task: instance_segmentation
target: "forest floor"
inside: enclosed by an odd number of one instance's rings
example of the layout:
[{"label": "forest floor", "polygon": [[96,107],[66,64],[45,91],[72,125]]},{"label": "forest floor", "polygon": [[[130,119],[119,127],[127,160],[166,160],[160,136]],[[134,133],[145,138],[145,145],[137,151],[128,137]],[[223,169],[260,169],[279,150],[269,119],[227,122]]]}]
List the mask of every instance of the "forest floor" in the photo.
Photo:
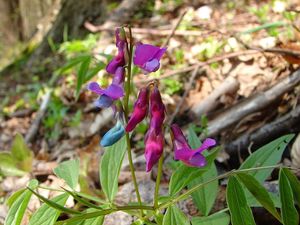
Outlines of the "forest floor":
[{"label": "forest floor", "polygon": [[[300,3],[296,1],[250,1],[248,5],[242,1],[226,1],[222,3],[200,4],[190,4],[183,1],[158,1],[153,10],[153,15],[141,19],[138,14],[132,23],[134,40],[162,46],[166,41],[168,50],[162,61],[160,70],[150,75],[144,75],[135,70],[134,81],[136,87],[141,87],[153,79],[159,79],[163,100],[167,107],[168,122],[173,121],[187,128],[191,125],[199,135],[215,137],[223,148],[217,160],[218,172],[222,172],[238,167],[248,153],[260,146],[249,141],[246,148],[240,152],[230,145],[246,134],[255,134],[261,128],[283,117],[299,107],[300,99],[300,81],[285,85],[287,89],[278,94],[274,93],[274,101],[265,101],[265,107],[259,106],[242,115],[240,119],[225,127],[218,127],[214,130],[210,125],[210,121],[220,121],[227,111],[260,94],[283,82],[299,68],[300,60],[299,54],[300,48]],[[36,177],[43,185],[58,188],[64,185],[51,171],[62,161],[78,157],[82,161],[87,162],[88,167],[83,167],[88,181],[84,186],[89,194],[99,187],[98,162],[104,150],[99,145],[100,138],[113,124],[112,111],[96,109],[93,105],[96,96],[82,87],[77,101],[75,97],[77,67],[67,68],[60,61],[68,62],[82,54],[92,53],[95,62],[106,64],[110,55],[114,55],[116,50],[113,29],[108,31],[93,24],[87,24],[87,29],[95,31],[82,40],[66,41],[59,45],[53,58],[48,59],[51,63],[47,62],[24,79],[16,73],[1,78],[0,91],[1,105],[0,122],[0,150],[9,152],[17,132],[27,138],[27,144],[34,154],[32,161],[33,165],[29,174],[22,176],[10,176],[0,175],[0,225],[7,212],[7,208],[4,204],[7,196],[26,185],[29,179]],[[135,165],[137,166],[137,177],[142,190],[142,198],[146,201],[152,200],[148,193],[154,192],[154,182],[156,175],[156,168],[150,173],[145,173],[145,160],[143,154],[143,138],[148,125],[144,122],[139,126],[132,139]],[[121,171],[119,200],[129,201],[135,198],[129,171],[128,160],[125,158]],[[282,160],[283,164],[300,167],[300,142],[299,137],[285,154]],[[122,225],[131,224],[132,218],[119,213],[110,217],[105,224],[115,224],[115,219],[122,218]],[[181,206],[187,214],[195,216],[198,212],[190,198]],[[103,84],[108,83],[110,79],[102,69],[93,79]],[[166,134],[166,164],[172,160],[170,137]],[[221,190],[214,211],[224,207],[224,189],[221,183]],[[40,113],[41,120],[37,130],[28,138],[28,134]],[[171,167],[164,168],[163,184],[167,183],[170,176]],[[34,211],[41,203],[36,200],[30,204],[30,211]],[[43,196],[50,197],[54,195],[53,191],[43,189]],[[233,111],[231,117],[240,117],[238,110]],[[47,109],[41,114],[42,102],[46,103]],[[49,79],[54,79],[55,86],[49,86]],[[48,102],[45,97],[51,92],[51,96]],[[48,78],[39,75],[43,73],[47,74]],[[0,164],[4,164],[4,159],[0,158]],[[271,134],[276,137],[284,134]],[[166,188],[162,188],[161,192],[166,192]],[[267,143],[260,140],[260,145]]]}]

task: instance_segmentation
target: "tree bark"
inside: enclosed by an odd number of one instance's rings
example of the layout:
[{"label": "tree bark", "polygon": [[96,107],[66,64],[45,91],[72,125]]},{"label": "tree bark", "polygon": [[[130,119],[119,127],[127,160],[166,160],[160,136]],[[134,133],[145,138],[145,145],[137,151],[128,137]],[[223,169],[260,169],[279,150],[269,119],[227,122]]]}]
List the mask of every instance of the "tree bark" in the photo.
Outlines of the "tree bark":
[{"label": "tree bark", "polygon": [[104,4],[102,0],[87,0],[83,1],[73,0],[62,0],[61,7],[56,19],[53,24],[51,28],[40,44],[31,56],[29,60],[27,65],[30,67],[34,65],[35,63],[40,61],[39,58],[46,56],[50,52],[49,39],[55,43],[59,43],[62,42],[63,38],[64,29],[68,28],[67,29],[68,33],[68,37],[72,38],[77,37],[81,37],[88,32],[84,28],[83,30],[83,25],[86,20],[93,20],[99,17],[99,15],[102,15],[104,10]]}]

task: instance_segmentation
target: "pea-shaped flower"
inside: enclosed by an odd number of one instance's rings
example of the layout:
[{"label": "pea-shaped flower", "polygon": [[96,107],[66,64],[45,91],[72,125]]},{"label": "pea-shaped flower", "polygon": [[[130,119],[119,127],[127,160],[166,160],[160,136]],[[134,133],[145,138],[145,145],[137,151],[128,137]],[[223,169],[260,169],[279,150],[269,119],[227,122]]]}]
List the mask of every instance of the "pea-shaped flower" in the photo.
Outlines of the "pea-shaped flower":
[{"label": "pea-shaped flower", "polygon": [[163,152],[164,139],[162,131],[160,131],[157,135],[154,129],[150,128],[147,133],[145,139],[145,152],[146,166],[146,170],[147,172],[151,171],[152,167],[157,163]]},{"label": "pea-shaped flower", "polygon": [[136,126],[139,123],[145,118],[148,112],[149,99],[148,98],[148,88],[142,88],[139,93],[138,97],[135,103],[134,102],[133,112],[127,124],[126,129],[125,127],[126,132],[131,132]]},{"label": "pea-shaped flower", "polygon": [[124,28],[117,28],[115,32],[116,40],[116,45],[118,48],[118,54],[110,61],[106,67],[106,71],[111,74],[115,74],[118,67],[123,67],[126,63],[125,56],[126,52],[127,44],[125,33],[126,32],[122,29]]},{"label": "pea-shaped flower", "polygon": [[162,101],[162,99],[159,91],[157,87],[155,86],[151,93],[150,98],[150,127],[152,127],[155,131],[157,135],[161,130],[163,125],[163,123],[165,116],[165,107]]},{"label": "pea-shaped flower", "polygon": [[160,66],[160,60],[165,52],[166,52],[166,48],[161,48],[149,44],[145,44],[139,43],[135,45],[137,46],[136,47],[133,60],[134,64],[141,68],[145,73],[147,73],[154,72],[158,70]]},{"label": "pea-shaped flower", "polygon": [[112,83],[106,89],[102,89],[97,82],[92,82],[88,84],[87,89],[101,96],[94,102],[97,107],[104,108],[110,107],[113,103],[113,101],[118,99],[124,96],[124,90],[123,86],[124,78],[125,71],[123,67],[118,67],[114,76]]},{"label": "pea-shaped flower", "polygon": [[101,146],[105,147],[110,146],[114,144],[124,136],[125,132],[124,127],[120,121],[117,121],[116,125],[109,130],[102,138],[100,144]]},{"label": "pea-shaped flower", "polygon": [[186,139],[178,125],[174,124],[171,127],[171,128],[173,135],[174,157],[175,160],[181,160],[182,162],[188,166],[193,167],[201,167],[205,166],[207,162],[205,158],[202,154],[203,151],[211,147],[216,145],[216,141],[213,139],[209,138],[205,139],[201,146],[197,149],[193,150],[189,145]]}]

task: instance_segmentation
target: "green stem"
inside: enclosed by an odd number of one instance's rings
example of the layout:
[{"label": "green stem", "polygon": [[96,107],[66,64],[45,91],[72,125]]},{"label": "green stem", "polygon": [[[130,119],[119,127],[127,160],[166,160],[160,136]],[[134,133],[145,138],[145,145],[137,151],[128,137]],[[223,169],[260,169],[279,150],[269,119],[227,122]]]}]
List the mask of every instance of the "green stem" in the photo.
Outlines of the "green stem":
[{"label": "green stem", "polygon": [[222,179],[234,174],[245,172],[249,172],[258,170],[267,169],[272,169],[280,167],[280,165],[275,165],[277,166],[270,166],[260,167],[245,169],[237,170],[233,170],[216,177],[205,182],[195,186],[184,193],[176,197],[175,197],[168,202],[163,203],[159,205],[157,209],[161,209],[169,207],[169,206],[174,204],[189,197],[192,193],[206,185],[214,181]]},{"label": "green stem", "polygon": [[159,188],[162,174],[163,160],[163,154],[162,154],[159,160],[158,167],[158,172],[156,180],[156,183],[154,197],[154,208],[157,208],[158,206],[158,202]]},{"label": "green stem", "polygon": [[[125,89],[124,106],[124,113],[126,122],[128,122],[129,108],[129,98],[131,90],[130,91],[131,83],[132,62],[133,48],[133,44],[131,28],[129,26],[129,50],[128,55],[129,57],[128,62],[127,73],[127,77]],[[131,149],[131,145],[130,140],[129,133],[126,132],[126,137],[127,149],[129,164],[132,177],[139,205],[142,206],[142,203],[135,174],[135,171],[132,158]],[[141,208],[141,216],[143,216],[143,211]]]},{"label": "green stem", "polygon": [[140,209],[153,211],[156,210],[152,207],[154,206],[139,205],[130,205],[128,206],[116,206],[116,209],[119,210],[138,210]]}]

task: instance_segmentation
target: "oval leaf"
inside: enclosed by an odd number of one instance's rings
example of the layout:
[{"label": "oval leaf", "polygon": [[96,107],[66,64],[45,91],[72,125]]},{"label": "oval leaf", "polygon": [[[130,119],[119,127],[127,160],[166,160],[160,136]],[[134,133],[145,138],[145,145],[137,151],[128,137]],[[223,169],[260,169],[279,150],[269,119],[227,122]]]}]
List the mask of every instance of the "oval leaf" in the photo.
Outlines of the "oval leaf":
[{"label": "oval leaf", "polygon": [[284,225],[299,225],[299,216],[296,208],[295,208],[293,196],[292,189],[289,182],[287,177],[284,172],[280,169],[279,180],[279,188],[281,203],[281,212],[282,220]]},{"label": "oval leaf", "polygon": [[118,188],[118,179],[121,167],[126,150],[126,140],[125,136],[115,144],[106,148],[105,147],[105,152],[103,156],[102,157],[100,164],[100,181],[102,189],[105,195],[110,202],[113,202],[113,200],[117,192]]},{"label": "oval leaf", "polygon": [[60,163],[58,167],[57,167],[53,170],[55,175],[62,179],[67,183],[70,188],[75,189],[78,183],[79,173],[79,160],[77,159],[73,160],[70,160]]},{"label": "oval leaf", "polygon": [[[285,149],[287,145],[292,139],[294,136],[294,134],[290,134],[281,137],[260,148],[248,157],[244,163],[240,166],[240,169],[244,169],[257,167],[270,166],[276,165],[281,159],[282,154]],[[261,183],[267,178],[269,177],[273,169],[262,169],[264,170],[260,170],[249,172],[249,174],[250,174]]]},{"label": "oval leaf", "polygon": [[[216,180],[212,182],[211,182],[204,187],[199,189],[192,194],[193,201],[197,207],[205,216],[209,215],[209,213],[212,208],[218,193],[218,181]],[[217,170],[215,165],[213,161],[210,167],[207,171],[203,173],[203,175],[196,178],[187,185],[189,189],[196,185],[203,183],[217,176]],[[190,146],[194,149],[195,149],[201,146],[201,142],[192,128],[193,127],[189,127],[188,139]],[[208,153],[205,150],[204,153]]]},{"label": "oval leaf", "polygon": [[229,178],[226,194],[226,198],[228,206],[230,211],[231,217],[231,221],[232,225],[255,225],[255,222],[250,208],[247,204],[247,203],[244,191],[242,186],[237,179],[233,176]]},{"label": "oval leaf", "polygon": [[164,216],[162,225],[189,225],[190,223],[185,215],[178,207],[174,206],[169,206],[171,207],[168,207],[166,212]]},{"label": "oval leaf", "polygon": [[237,176],[239,179],[246,187],[250,192],[262,206],[270,212],[274,217],[280,221],[281,221],[280,216],[277,211],[273,202],[269,194],[265,188],[252,176],[248,174],[244,173],[238,173]]}]

